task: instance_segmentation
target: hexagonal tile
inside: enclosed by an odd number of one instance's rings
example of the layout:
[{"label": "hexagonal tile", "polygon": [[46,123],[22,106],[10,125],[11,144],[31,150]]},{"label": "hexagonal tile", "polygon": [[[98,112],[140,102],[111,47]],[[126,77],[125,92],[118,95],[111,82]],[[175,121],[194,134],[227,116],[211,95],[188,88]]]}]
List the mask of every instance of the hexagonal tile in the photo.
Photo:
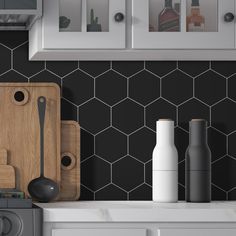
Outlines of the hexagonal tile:
[{"label": "hexagonal tile", "polygon": [[110,126],[110,108],[106,105],[96,99],[93,99],[83,105],[79,108],[79,122],[81,126],[82,127],[92,133],[95,134]]},{"label": "hexagonal tile", "polygon": [[64,76],[69,73],[78,68],[78,62],[76,61],[47,61],[46,64],[46,68],[59,76]]},{"label": "hexagonal tile", "polygon": [[[201,75],[195,79],[195,96],[201,100],[209,105],[211,105],[222,99],[226,96],[226,79],[212,71],[207,71],[207,72]],[[215,84],[214,85],[214,86],[211,85]]]},{"label": "hexagonal tile", "polygon": [[26,43],[17,48],[13,51],[13,68],[24,75],[28,77],[29,77],[39,72],[44,69],[45,65],[45,63],[41,61],[29,61],[28,58],[28,43]]},{"label": "hexagonal tile", "polygon": [[152,159],[152,153],[154,148],[156,144],[156,136],[155,132],[151,131],[150,130],[146,128],[142,128],[142,129],[136,132],[129,136],[129,153],[130,155],[135,157],[144,163]]},{"label": "hexagonal tile", "polygon": [[147,69],[158,76],[162,77],[163,76],[172,71],[176,69],[177,65],[176,61],[146,61],[145,66],[146,70]]},{"label": "hexagonal tile", "polygon": [[211,68],[221,74],[227,77],[228,76],[232,75],[232,74],[236,73],[236,62],[234,61],[212,61],[211,64]]},{"label": "hexagonal tile", "polygon": [[96,149],[95,153],[101,157],[105,159],[110,162],[113,162],[122,157],[126,155],[127,155],[127,139],[126,135],[123,134],[116,130],[112,128],[110,128],[100,133],[96,136],[95,140],[96,146],[95,144]]},{"label": "hexagonal tile", "polygon": [[11,70],[7,72],[0,76],[0,82],[28,82],[28,79],[15,71]]},{"label": "hexagonal tile", "polygon": [[35,75],[30,78],[30,82],[52,82],[58,84],[61,88],[61,79],[57,76],[46,70],[44,70],[39,73]]},{"label": "hexagonal tile", "polygon": [[196,76],[200,74],[209,69],[209,61],[179,61],[178,64],[178,68],[191,76],[195,77]]},{"label": "hexagonal tile", "polygon": [[1,74],[11,69],[11,51],[5,47],[1,45],[0,46],[0,74]]},{"label": "hexagonal tile", "polygon": [[176,121],[176,107],[170,103],[162,99],[158,99],[158,100],[147,106],[145,110],[146,112],[146,125],[154,131],[156,131],[156,121],[160,119],[167,118]]},{"label": "hexagonal tile", "polygon": [[146,183],[152,186],[152,161],[151,161],[145,164],[145,183]]},{"label": "hexagonal tile", "polygon": [[63,78],[63,93],[62,91],[63,97],[64,97],[77,105],[79,105],[83,103],[94,96],[94,79],[86,74],[79,70],[78,70]]},{"label": "hexagonal tile", "polygon": [[98,200],[106,200],[111,201],[111,200],[115,201],[120,200],[127,200],[127,193],[123,190],[112,184],[109,184],[109,185],[100,190],[95,193],[95,199]]},{"label": "hexagonal tile", "polygon": [[233,188],[236,187],[236,170],[235,172],[236,166],[236,160],[231,158],[227,156],[225,156],[225,157],[216,162],[212,165],[212,182],[216,185],[220,187],[222,189],[226,191],[228,191]]},{"label": "hexagonal tile", "polygon": [[81,147],[81,159],[80,157],[81,161],[82,161],[89,157],[92,157],[90,156],[94,155],[94,136],[83,129],[80,129],[80,134],[81,138],[79,139],[81,139],[80,143]]},{"label": "hexagonal tile", "polygon": [[169,101],[177,105],[185,101],[193,96],[193,79],[185,74],[178,70],[175,70],[175,71],[162,78],[162,96],[168,100]]},{"label": "hexagonal tile", "polygon": [[4,31],[0,31],[0,43],[7,46],[8,47],[12,49],[18,46],[27,41],[28,41],[28,31],[8,31],[2,30]]},{"label": "hexagonal tile", "polygon": [[187,148],[189,144],[189,134],[178,127],[176,127],[175,130],[175,143],[178,153],[178,157],[179,161],[183,161],[185,158],[185,153]]},{"label": "hexagonal tile", "polygon": [[230,201],[233,200],[235,201],[236,197],[236,189],[231,190],[233,191],[228,192],[228,199],[225,199]]},{"label": "hexagonal tile", "polygon": [[84,162],[81,163],[81,183],[90,189],[94,191],[95,191],[110,183],[111,178],[110,173],[111,175],[111,169],[109,164],[101,159],[95,156],[94,156]]},{"label": "hexagonal tile", "polygon": [[189,121],[193,119],[197,119],[199,118],[207,120],[209,126],[210,116],[210,110],[208,106],[207,106],[203,103],[195,99],[192,99],[187,102],[183,104],[179,107],[178,113],[179,121],[179,126],[183,128],[188,131],[189,127]]},{"label": "hexagonal tile", "polygon": [[135,75],[129,79],[129,97],[140,103],[144,105],[146,105],[151,102],[158,98],[160,95],[160,79],[147,71],[141,71],[141,72]]},{"label": "hexagonal tile", "polygon": [[61,101],[61,119],[64,120],[76,120],[77,122],[77,107],[66,100],[62,98]]},{"label": "hexagonal tile", "polygon": [[208,142],[212,155],[212,161],[214,161],[221,157],[225,156],[227,152],[227,141],[226,136],[219,132],[214,129],[210,128],[208,128]]},{"label": "hexagonal tile", "polygon": [[144,69],[144,62],[140,61],[113,61],[112,64],[112,68],[123,75],[129,77],[143,69]]},{"label": "hexagonal tile", "polygon": [[80,196],[79,200],[86,200],[86,201],[90,200],[94,200],[94,194],[93,192],[89,190],[85,187],[82,185],[80,187]]},{"label": "hexagonal tile", "polygon": [[144,182],[144,165],[136,160],[130,157],[131,156],[126,156],[126,157],[120,160],[112,165],[112,182],[114,183],[123,189],[127,191],[131,190],[139,185]]},{"label": "hexagonal tile", "polygon": [[80,61],[79,64],[79,68],[94,77],[99,75],[110,69],[110,62],[108,61]]},{"label": "hexagonal tile", "polygon": [[110,105],[113,105],[118,102],[127,97],[127,79],[124,77],[113,71],[109,71],[96,78],[95,83],[95,89],[96,97],[100,99]]},{"label": "hexagonal tile", "polygon": [[232,77],[228,78],[228,96],[235,101],[236,101],[236,95],[235,91],[236,85],[236,75],[233,75],[235,76],[230,76]]},{"label": "hexagonal tile", "polygon": [[236,117],[236,113],[231,111],[235,111],[236,109],[236,103],[235,103],[228,99],[226,99],[224,100],[212,107],[212,126],[225,133],[228,134],[236,130],[236,121],[235,123]]},{"label": "hexagonal tile", "polygon": [[213,185],[212,184],[211,189],[212,201],[225,201],[227,200],[227,196],[226,192],[225,192],[219,188]]},{"label": "hexagonal tile", "polygon": [[143,126],[144,122],[144,108],[138,104],[128,99],[126,99],[112,108],[112,122],[113,126],[125,133],[129,134],[134,131]]},{"label": "hexagonal tile", "polygon": [[150,200],[148,201],[152,200],[152,188],[149,186],[145,184],[142,185],[137,188],[133,190],[129,193],[129,200],[136,200],[140,201],[144,200],[145,201]]},{"label": "hexagonal tile", "polygon": [[228,139],[228,149],[229,155],[230,155],[236,158],[236,144],[235,146],[236,142],[236,132],[235,132],[229,136]]},{"label": "hexagonal tile", "polygon": [[178,164],[178,182],[184,186],[185,186],[185,161],[184,161]]}]

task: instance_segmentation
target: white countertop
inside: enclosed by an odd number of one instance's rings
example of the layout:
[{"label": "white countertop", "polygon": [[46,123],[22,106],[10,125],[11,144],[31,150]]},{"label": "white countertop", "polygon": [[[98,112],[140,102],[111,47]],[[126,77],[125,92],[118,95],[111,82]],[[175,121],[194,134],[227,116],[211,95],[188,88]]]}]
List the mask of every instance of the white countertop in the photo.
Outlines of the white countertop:
[{"label": "white countertop", "polygon": [[149,201],[135,202],[137,201],[115,201],[117,202],[109,201],[79,201],[75,202],[60,202],[43,204],[39,203],[35,204],[44,209],[44,221],[47,222],[236,222],[236,202],[232,201],[226,202],[198,203],[186,203],[182,202],[176,203],[156,203]]}]

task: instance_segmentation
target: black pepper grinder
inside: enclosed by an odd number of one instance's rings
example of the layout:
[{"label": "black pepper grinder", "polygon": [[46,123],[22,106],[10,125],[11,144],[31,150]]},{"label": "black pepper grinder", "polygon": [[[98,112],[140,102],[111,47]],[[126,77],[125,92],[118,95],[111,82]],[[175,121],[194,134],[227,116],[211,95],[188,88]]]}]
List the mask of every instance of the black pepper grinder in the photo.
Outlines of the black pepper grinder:
[{"label": "black pepper grinder", "polygon": [[186,151],[186,174],[185,172],[186,180],[186,202],[211,202],[211,152],[208,145],[207,140],[207,121],[202,119],[192,119],[189,124],[189,145]]}]

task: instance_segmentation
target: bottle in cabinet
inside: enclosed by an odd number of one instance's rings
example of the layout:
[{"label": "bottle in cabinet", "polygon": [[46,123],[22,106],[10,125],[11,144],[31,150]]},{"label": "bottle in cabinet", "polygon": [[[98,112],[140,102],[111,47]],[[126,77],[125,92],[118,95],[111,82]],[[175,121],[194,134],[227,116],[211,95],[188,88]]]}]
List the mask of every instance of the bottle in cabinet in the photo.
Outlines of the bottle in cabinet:
[{"label": "bottle in cabinet", "polygon": [[176,148],[174,144],[174,121],[166,119],[162,119],[156,122],[156,145],[153,152],[153,201],[160,202],[178,202],[178,154]]},{"label": "bottle in cabinet", "polygon": [[207,121],[200,119],[193,119],[189,125],[189,145],[186,152],[186,172],[185,170],[186,178],[185,176],[186,182],[186,202],[211,202],[211,152],[208,146],[207,141]]},{"label": "bottle in cabinet", "polygon": [[172,0],[165,0],[165,6],[163,10],[160,13],[158,17],[158,31],[163,32],[179,32],[180,30],[180,18],[179,13],[175,10],[173,9],[172,4]]},{"label": "bottle in cabinet", "polygon": [[205,18],[200,13],[200,7],[199,0],[192,0],[191,9],[191,15],[187,16],[186,23],[187,21],[187,32],[201,32],[205,31]]}]

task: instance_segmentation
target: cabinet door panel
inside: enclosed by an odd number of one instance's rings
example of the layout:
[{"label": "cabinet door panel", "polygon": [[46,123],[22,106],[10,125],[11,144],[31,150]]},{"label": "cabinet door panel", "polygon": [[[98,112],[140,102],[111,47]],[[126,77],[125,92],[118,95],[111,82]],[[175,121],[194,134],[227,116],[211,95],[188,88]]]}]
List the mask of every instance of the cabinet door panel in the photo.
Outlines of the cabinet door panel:
[{"label": "cabinet door panel", "polygon": [[[114,15],[120,12],[125,15],[126,7],[126,0],[107,0],[108,4],[104,8],[104,14],[102,14],[103,7],[96,3],[100,1],[92,0],[71,0],[69,5],[66,0],[44,0],[44,15],[42,21],[43,48],[47,49],[120,49],[125,48],[125,19],[120,22],[115,21]],[[59,16],[65,22],[59,24]]]},{"label": "cabinet door panel", "polygon": [[72,236],[114,236],[146,236],[146,229],[53,229],[52,232],[52,236],[63,236],[67,235]]},{"label": "cabinet door panel", "polygon": [[158,236],[235,236],[236,234],[236,229],[162,229],[158,230]]},{"label": "cabinet door panel", "polygon": [[[197,25],[194,30],[189,21],[193,13],[192,0],[171,0],[173,16],[169,13],[169,15],[165,14],[165,10],[161,11],[164,5],[165,0],[132,0],[133,3],[132,8],[133,21],[132,30],[132,47],[136,49],[229,49],[235,47],[235,21],[226,22],[224,19],[225,14],[229,12],[234,14],[235,10],[235,0],[199,0],[200,4],[199,8],[203,14],[205,15],[196,19]],[[201,30],[201,21],[205,28]],[[173,8],[177,4],[178,11]],[[158,10],[156,14],[154,12]]]}]

